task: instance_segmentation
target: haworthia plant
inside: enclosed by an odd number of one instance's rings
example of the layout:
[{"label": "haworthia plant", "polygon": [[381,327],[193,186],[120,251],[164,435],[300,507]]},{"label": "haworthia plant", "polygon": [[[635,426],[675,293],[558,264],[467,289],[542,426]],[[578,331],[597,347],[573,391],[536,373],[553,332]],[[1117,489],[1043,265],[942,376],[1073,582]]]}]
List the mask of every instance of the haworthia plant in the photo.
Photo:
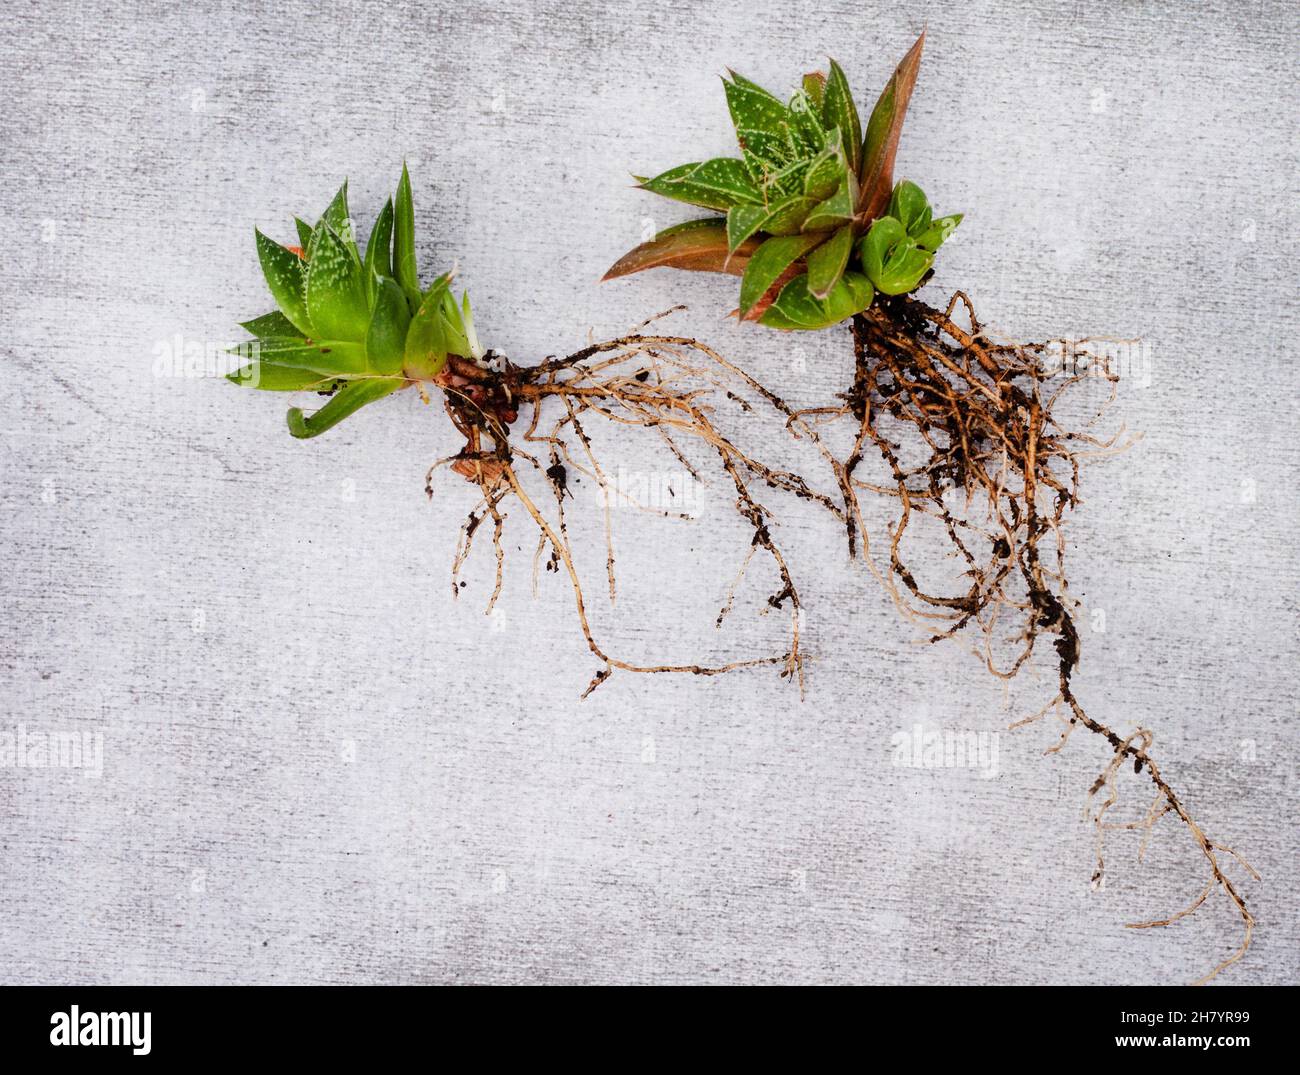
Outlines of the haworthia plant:
[{"label": "haworthia plant", "polygon": [[420,288],[415,255],[413,206],[409,176],[404,165],[396,196],[383,206],[362,256],[352,233],[345,183],[314,227],[296,218],[299,246],[281,245],[257,230],[256,245],[264,276],[279,309],[242,324],[253,338],[230,350],[248,362],[227,377],[238,384],[270,391],[315,391],[332,397],[311,416],[294,406],[287,414],[291,435],[301,438],[318,436],[363,406],[412,384],[437,378],[451,354],[478,361],[484,353],[478,344],[467,294],[458,304],[452,293],[450,274],[441,275],[427,289]]},{"label": "haworthia plant", "polygon": [[605,274],[607,280],[658,266],[741,275],[739,315],[781,329],[816,329],[830,326],[868,308],[877,294],[898,295],[915,289],[930,270],[935,253],[963,218],[958,214],[935,219],[926,195],[910,180],[893,184],[893,167],[900,133],[923,49],[924,32],[895,70],[863,129],[844,70],[832,59],[827,73],[811,72],[787,103],[734,71],[722,80],[741,155],[678,166],[653,178],[636,177],[644,190],[724,214],[671,227],[626,254]]}]

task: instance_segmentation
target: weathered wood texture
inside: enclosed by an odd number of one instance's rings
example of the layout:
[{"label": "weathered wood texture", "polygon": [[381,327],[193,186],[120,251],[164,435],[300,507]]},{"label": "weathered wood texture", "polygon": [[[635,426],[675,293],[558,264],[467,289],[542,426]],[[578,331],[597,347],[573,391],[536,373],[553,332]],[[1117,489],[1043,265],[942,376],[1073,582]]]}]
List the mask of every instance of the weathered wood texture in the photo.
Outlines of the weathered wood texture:
[{"label": "weathered wood texture", "polygon": [[[1297,494],[1295,12],[1293,4],[809,3],[624,4],[535,0],[497,4],[9,4],[0,48],[5,392],[0,396],[0,700],[6,734],[102,733],[102,777],[66,769],[0,768],[0,977],[7,981],[285,982],[586,981],[1144,982],[1193,979],[1236,943],[1236,922],[1220,902],[1175,929],[1135,934],[1122,923],[1179,909],[1202,884],[1195,849],[1166,821],[1141,864],[1134,839],[1114,843],[1107,887],[1091,892],[1092,835],[1079,816],[1103,752],[1079,735],[1062,756],[1042,757],[1057,728],[1004,729],[1047,699],[1051,669],[1034,668],[1008,697],[962,643],[921,647],[824,517],[771,496],[804,593],[811,666],[806,698],[763,671],[712,680],[616,677],[583,703],[577,697],[594,671],[558,576],[529,591],[533,539],[514,510],[501,616],[480,615],[492,578],[485,548],[453,602],[446,573],[470,491],[448,477],[425,502],[424,467],[456,446],[440,412],[407,395],[384,401],[315,443],[290,441],[282,398],[155,372],[160,348],[177,339],[215,346],[268,306],[253,254],[254,223],[287,240],[291,213],[318,213],[344,174],[366,226],[409,160],[426,268],[459,264],[487,342],[521,361],[568,350],[686,300],[677,328],[702,335],[802,404],[827,400],[843,387],[851,359],[843,332],[795,339],[726,322],[735,283],[661,272],[598,287],[601,271],[646,230],[691,215],[631,188],[628,174],[729,151],[721,67],[782,87],[832,50],[866,97],[926,22],[930,40],[899,162],[942,209],[968,212],[930,293],[964,285],[992,323],[1021,335],[1105,333],[1150,341],[1151,378],[1123,384],[1115,415],[1146,437],[1129,455],[1091,469],[1069,539],[1085,634],[1079,693],[1104,720],[1152,727],[1166,771],[1210,831],[1236,844],[1266,875],[1248,890],[1260,923],[1256,946],[1227,982],[1297,981],[1296,694]],[[594,601],[603,634],[620,654],[646,658],[714,656],[781,644],[780,622],[757,614],[770,579],[759,570],[722,635],[711,621],[748,538],[716,485],[694,525],[616,513],[623,588],[615,610]],[[999,732],[997,774],[895,766],[893,737],[917,726]],[[578,485],[574,510],[595,595],[603,572],[597,496]],[[602,432],[608,463],[649,473],[674,467],[653,445]],[[785,441],[769,429],[761,449],[784,459]]]}]

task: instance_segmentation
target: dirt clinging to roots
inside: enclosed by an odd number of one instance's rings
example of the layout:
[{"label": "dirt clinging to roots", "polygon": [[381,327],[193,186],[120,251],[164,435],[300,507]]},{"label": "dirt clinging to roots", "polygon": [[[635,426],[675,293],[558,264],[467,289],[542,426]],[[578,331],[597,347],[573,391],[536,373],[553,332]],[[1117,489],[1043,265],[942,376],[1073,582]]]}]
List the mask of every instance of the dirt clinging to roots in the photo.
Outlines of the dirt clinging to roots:
[{"label": "dirt clinging to roots", "polygon": [[[1240,945],[1200,980],[1207,981],[1246,954],[1256,921],[1226,870],[1231,860],[1255,880],[1259,876],[1242,857],[1201,830],[1150,754],[1154,735],[1141,726],[1123,735],[1086,712],[1071,683],[1082,654],[1065,567],[1064,522],[1078,502],[1081,467],[1126,449],[1121,431],[1107,440],[1093,432],[1115,394],[1118,375],[1104,363],[1068,370],[1055,362],[1068,341],[1027,343],[996,341],[980,322],[968,297],[959,291],[942,311],[911,297],[883,299],[851,321],[854,379],[837,405],[798,410],[709,347],[693,338],[645,333],[653,318],[631,334],[526,368],[492,356],[487,366],[454,359],[439,379],[449,417],[466,440],[463,450],[431,467],[425,491],[443,465],[476,485],[482,497],[465,522],[452,570],[453,592],[482,525],[490,520],[497,572],[488,611],[501,593],[503,571],[503,502],[510,497],[522,505],[537,531],[533,587],[542,568],[568,576],[583,638],[600,665],[583,697],[618,671],[708,675],[770,665],[803,687],[805,659],[800,643],[801,598],[759,489],[781,491],[821,506],[843,530],[850,558],[861,558],[901,611],[932,642],[973,633],[988,672],[1009,681],[1029,662],[1041,640],[1051,642],[1057,693],[1041,710],[1012,724],[1015,729],[1054,716],[1063,729],[1047,753],[1059,752],[1079,727],[1103,739],[1109,758],[1086,794],[1085,816],[1096,830],[1095,886],[1103,882],[1107,834],[1123,829],[1141,834],[1140,860],[1156,825],[1168,813],[1183,823],[1205,860],[1205,886],[1185,909],[1162,918],[1130,924],[1135,930],[1171,925],[1199,909],[1218,889],[1244,927]],[[605,421],[651,430],[694,479],[705,480],[690,450],[704,450],[734,493],[733,507],[753,534],[716,621],[721,626],[754,557],[768,558],[780,581],[765,606],[790,616],[785,651],[715,665],[634,663],[610,655],[593,633],[566,521],[569,475],[577,472],[597,484],[603,503],[609,601],[617,594],[610,507],[621,494],[598,458],[588,428]],[[720,429],[714,414],[719,397],[749,414],[762,407],[781,420],[792,437],[813,444],[834,477],[834,493],[822,493],[801,475],[757,458]],[[1083,381],[1105,384],[1109,396],[1092,419],[1073,429],[1057,418],[1064,394]],[[1124,822],[1110,819],[1120,799],[1116,779],[1128,763],[1151,782],[1151,800],[1139,817]],[[921,582],[907,557],[908,541],[923,541],[928,564],[935,561],[935,538],[961,570],[959,584]],[[896,507],[881,550],[874,549],[862,506],[866,498],[883,498]],[[531,470],[541,476],[553,505],[548,514],[530,495],[521,476]],[[848,450],[831,448],[830,427],[850,430]],[[511,430],[526,404],[532,407],[526,428]]]},{"label": "dirt clinging to roots", "polygon": [[[840,511],[833,498],[814,492],[800,476],[760,460],[719,429],[711,400],[716,394],[747,410],[753,405],[739,393],[764,396],[762,387],[705,344],[691,338],[645,333],[654,317],[627,336],[588,345],[573,354],[524,368],[494,356],[487,366],[453,358],[439,379],[449,417],[466,442],[460,453],[434,463],[425,482],[430,498],[434,473],[445,465],[477,486],[482,497],[465,522],[452,570],[453,593],[459,591],[459,575],[482,525],[490,519],[496,564],[495,585],[486,610],[491,611],[500,593],[504,571],[503,502],[510,498],[522,505],[538,532],[534,558],[534,589],[542,568],[568,576],[583,638],[600,665],[583,698],[617,671],[712,676],[755,666],[778,666],[781,674],[804,686],[804,657],[800,643],[800,597],[785,556],[768,525],[772,516],[757,492],[761,486],[817,501],[834,514]],[[650,430],[694,479],[701,480],[700,464],[691,459],[691,448],[712,458],[734,495],[733,508],[750,526],[752,537],[716,622],[720,627],[730,611],[735,592],[756,555],[769,559],[780,583],[766,601],[767,609],[785,612],[790,622],[787,648],[779,654],[762,654],[718,665],[636,663],[613,656],[597,641],[588,615],[589,601],[577,570],[566,517],[569,475],[577,472],[597,485],[603,501],[608,596],[613,603],[617,590],[611,513],[617,499],[626,497],[601,463],[588,431],[588,423],[605,421]],[[528,490],[521,476],[531,471],[541,476],[553,504],[548,514]],[[528,404],[532,411],[523,430],[510,428]]]},{"label": "dirt clinging to roots", "polygon": [[[1247,952],[1255,922],[1243,896],[1225,870],[1230,859],[1257,881],[1256,871],[1231,848],[1212,839],[1199,827],[1150,754],[1154,733],[1141,726],[1123,735],[1089,714],[1073,690],[1072,677],[1080,662],[1080,642],[1065,567],[1063,523],[1078,501],[1080,470],[1086,462],[1125,450],[1121,431],[1105,441],[1090,431],[1114,397],[1117,374],[1103,362],[1069,368],[1058,360],[1088,341],[1052,341],[1036,344],[997,342],[984,330],[967,295],[958,292],[942,312],[908,296],[885,301],[852,319],[855,375],[842,410],[820,412],[819,421],[843,417],[857,426],[853,447],[838,469],[848,550],[866,557],[904,615],[936,642],[971,628],[982,633],[983,660],[991,674],[1009,680],[1028,662],[1039,639],[1050,639],[1056,663],[1056,694],[1040,711],[1011,725],[1020,728],[1053,714],[1063,722],[1060,737],[1046,752],[1058,753],[1081,726],[1104,740],[1111,756],[1087,792],[1086,816],[1096,829],[1095,887],[1103,881],[1105,836],[1118,829],[1141,832],[1140,859],[1156,822],[1171,812],[1185,826],[1203,856],[1208,875],[1203,888],[1187,908],[1164,918],[1129,925],[1138,929],[1168,925],[1193,913],[1218,889],[1242,921],[1242,943],[1200,981],[1208,981]],[[925,516],[962,570],[966,588],[938,592],[919,583],[902,550],[910,525]],[[867,492],[897,498],[897,514],[880,567],[870,553],[859,497]],[[1109,383],[1109,396],[1092,421],[1072,430],[1057,423],[1063,394],[1083,381]],[[1120,822],[1108,816],[1120,800],[1115,777],[1129,763],[1151,781],[1152,799],[1138,819]],[[864,455],[873,449],[885,463],[891,482],[874,485],[856,479]],[[1014,642],[1009,659],[995,659],[995,644],[1010,628]]]}]

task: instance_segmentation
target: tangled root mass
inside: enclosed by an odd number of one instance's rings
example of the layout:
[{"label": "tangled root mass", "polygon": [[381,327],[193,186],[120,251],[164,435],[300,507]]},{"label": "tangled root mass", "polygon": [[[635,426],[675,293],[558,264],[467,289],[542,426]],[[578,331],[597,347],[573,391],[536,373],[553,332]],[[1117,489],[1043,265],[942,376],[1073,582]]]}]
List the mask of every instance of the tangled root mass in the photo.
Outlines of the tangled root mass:
[{"label": "tangled root mass", "polygon": [[[1255,920],[1224,866],[1233,859],[1254,879],[1259,876],[1233,849],[1210,838],[1195,821],[1150,754],[1154,733],[1140,726],[1124,736],[1085,711],[1071,683],[1080,659],[1080,641],[1065,566],[1064,521],[1078,502],[1080,471],[1085,462],[1125,450],[1122,430],[1105,440],[1091,432],[1114,397],[1118,373],[1097,355],[1089,362],[1088,341],[1002,342],[990,337],[965,293],[958,292],[942,312],[908,296],[886,301],[853,319],[854,381],[841,406],[805,416],[819,423],[848,419],[856,429],[851,450],[836,467],[850,554],[862,553],[903,614],[936,641],[973,630],[988,671],[1009,680],[1028,663],[1040,638],[1049,639],[1054,653],[1056,693],[1046,706],[1011,727],[1026,726],[1054,713],[1063,729],[1047,753],[1057,753],[1079,727],[1104,739],[1110,757],[1088,791],[1086,815],[1096,829],[1095,887],[1103,881],[1105,835],[1118,829],[1141,832],[1140,858],[1155,825],[1168,813],[1182,821],[1203,856],[1208,876],[1204,888],[1184,911],[1129,927],[1148,928],[1172,924],[1195,911],[1218,889],[1242,921],[1241,944],[1201,980],[1206,982],[1246,953]],[[943,589],[921,584],[909,563],[904,544],[917,519],[926,519],[927,550],[934,535],[959,567],[960,584]],[[872,554],[859,499],[864,492],[893,498],[898,508],[880,564]],[[1110,813],[1120,800],[1115,778],[1127,763],[1150,780],[1153,799],[1137,819],[1113,822]],[[1064,395],[1083,381],[1108,385],[1107,398],[1090,421],[1071,429],[1058,419]],[[887,478],[874,483],[857,476],[864,459],[872,451],[882,460]]]},{"label": "tangled root mass", "polygon": [[[445,465],[477,486],[482,498],[464,524],[453,567],[453,591],[481,526],[490,520],[497,567],[489,612],[500,594],[503,575],[503,501],[512,497],[522,505],[537,531],[534,585],[542,565],[569,578],[583,639],[600,665],[584,697],[618,671],[712,676],[744,668],[773,665],[803,688],[804,658],[800,644],[800,599],[789,565],[769,526],[771,514],[758,495],[759,486],[817,500],[834,513],[839,508],[831,498],[813,492],[800,476],[759,460],[718,427],[711,399],[722,394],[744,409],[753,407],[739,392],[762,395],[762,387],[712,349],[692,338],[640,332],[590,345],[569,356],[522,368],[498,358],[489,369],[462,361],[452,362],[441,379],[447,413],[466,441],[463,450],[431,467],[425,487],[431,496],[433,473]],[[752,533],[737,576],[716,619],[719,626],[728,614],[736,589],[756,555],[771,560],[779,585],[766,601],[768,610],[783,610],[789,617],[788,645],[782,653],[757,655],[722,664],[639,664],[612,656],[596,638],[588,614],[588,598],[579,576],[565,514],[569,477],[576,472],[597,484],[603,500],[607,586],[612,601],[616,588],[610,509],[626,493],[615,486],[594,447],[587,425],[598,420],[650,430],[689,474],[699,479],[701,464],[691,460],[691,449],[701,450],[714,460],[734,498],[732,504]],[[523,478],[529,471],[542,478],[544,494],[535,498]],[[532,408],[523,432],[510,428],[525,406]],[[553,501],[546,511],[539,501]]]},{"label": "tangled root mass", "polygon": [[[1183,823],[1202,855],[1208,872],[1203,889],[1185,910],[1129,928],[1163,927],[1189,916],[1219,890],[1243,923],[1242,943],[1201,980],[1207,981],[1243,956],[1256,922],[1226,868],[1230,859],[1258,879],[1242,856],[1202,831],[1150,754],[1154,734],[1142,726],[1122,735],[1084,710],[1071,681],[1080,659],[1080,641],[1065,568],[1064,521],[1077,503],[1082,465],[1125,449],[1122,430],[1107,440],[1092,432],[1114,395],[1118,376],[1104,361],[1064,367],[1058,359],[1089,341],[1003,342],[992,338],[961,291],[941,312],[910,296],[883,300],[851,321],[855,376],[840,405],[798,411],[709,347],[691,338],[635,332],[529,368],[500,361],[491,369],[455,362],[442,376],[448,414],[465,439],[464,450],[430,468],[449,467],[478,486],[482,499],[466,520],[453,568],[453,589],[482,523],[491,521],[497,576],[489,610],[502,589],[502,501],[515,497],[539,532],[533,579],[542,563],[570,580],[582,635],[600,665],[584,697],[617,671],[709,675],[769,664],[803,686],[799,593],[757,489],[779,490],[819,504],[843,527],[850,556],[863,559],[905,617],[934,641],[973,633],[988,671],[1006,681],[1018,675],[1043,639],[1054,652],[1056,696],[1013,728],[1057,716],[1063,729],[1048,753],[1059,752],[1079,727],[1103,739],[1110,756],[1087,793],[1086,816],[1096,831],[1096,886],[1105,874],[1105,836],[1119,829],[1141,833],[1141,856],[1156,824],[1169,813]],[[603,496],[609,593],[616,589],[609,514],[614,491],[586,428],[598,419],[652,430],[695,478],[700,475],[685,446],[706,449],[734,491],[734,507],[753,533],[736,580],[717,618],[720,625],[753,557],[767,556],[780,581],[766,603],[791,617],[786,651],[715,665],[637,664],[611,656],[594,637],[565,518],[566,476],[574,470],[595,482]],[[718,395],[777,415],[794,437],[813,443],[835,478],[834,496],[819,492],[799,474],[759,460],[718,429],[711,403]],[[1108,397],[1091,420],[1072,429],[1060,418],[1062,396],[1084,380],[1108,385]],[[1151,781],[1152,801],[1135,820],[1111,820],[1119,799],[1116,778],[1127,764]],[[935,543],[959,565],[957,584],[923,583],[908,557],[909,542],[922,528],[927,562],[934,561]],[[896,508],[883,550],[874,550],[862,506],[866,496],[888,499]],[[526,489],[521,474],[540,473],[555,505],[548,516]],[[828,433],[835,424],[851,430],[847,451],[832,449]],[[532,412],[522,436],[510,429],[526,403]]]}]

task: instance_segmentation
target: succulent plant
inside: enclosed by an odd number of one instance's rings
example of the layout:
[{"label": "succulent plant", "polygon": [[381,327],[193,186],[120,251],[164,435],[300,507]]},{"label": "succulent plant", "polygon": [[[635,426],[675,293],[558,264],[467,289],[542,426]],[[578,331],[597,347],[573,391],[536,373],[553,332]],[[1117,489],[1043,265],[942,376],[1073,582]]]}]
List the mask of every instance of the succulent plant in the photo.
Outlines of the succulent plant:
[{"label": "succulent plant", "polygon": [[644,190],[725,214],[675,225],[625,255],[606,273],[605,280],[659,266],[741,275],[739,316],[781,329],[818,329],[834,324],[868,308],[878,292],[894,296],[914,290],[931,269],[935,252],[961,221],[960,214],[935,219],[925,194],[910,180],[892,185],[893,164],[924,41],[924,32],[896,69],[871,114],[864,132],[843,68],[831,59],[828,72],[809,73],[788,103],[732,70],[723,83],[742,156],[680,165],[653,178],[636,177]]},{"label": "succulent plant", "polygon": [[279,309],[241,324],[254,337],[230,351],[249,362],[227,377],[238,384],[270,391],[315,390],[332,398],[311,416],[294,406],[287,415],[290,434],[301,439],[319,435],[367,404],[413,384],[436,379],[452,355],[477,361],[484,356],[476,337],[468,296],[458,304],[452,294],[450,272],[422,290],[417,271],[410,178],[404,165],[396,196],[382,208],[362,255],[354,238],[345,182],[314,227],[297,218],[298,246],[281,245],[257,230],[256,243],[263,274]]}]

